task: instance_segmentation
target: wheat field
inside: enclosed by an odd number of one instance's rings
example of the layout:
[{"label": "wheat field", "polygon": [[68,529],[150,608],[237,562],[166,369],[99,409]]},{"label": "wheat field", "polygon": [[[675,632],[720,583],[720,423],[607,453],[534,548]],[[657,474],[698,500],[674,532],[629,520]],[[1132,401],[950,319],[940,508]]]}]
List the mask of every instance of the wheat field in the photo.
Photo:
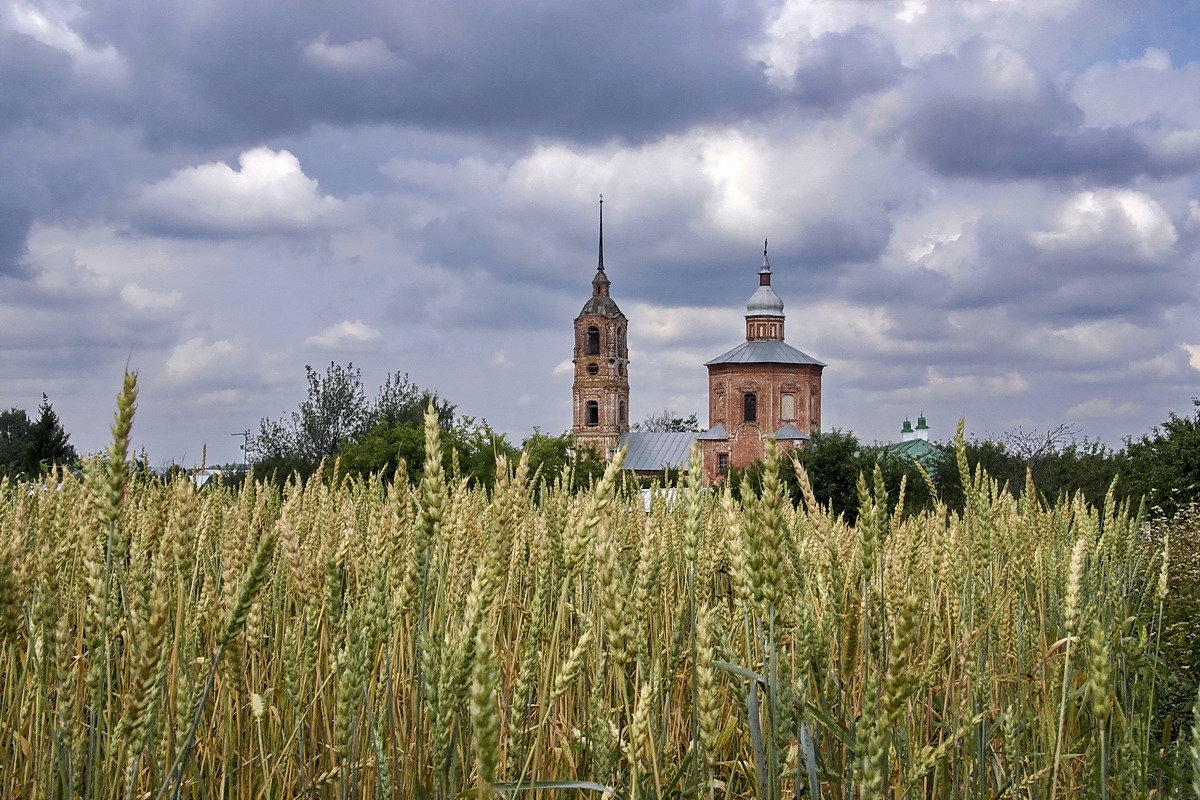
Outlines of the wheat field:
[{"label": "wheat field", "polygon": [[707,491],[687,479],[670,504],[658,497],[647,514],[614,460],[596,486],[572,492],[570,474],[530,476],[526,461],[501,465],[493,490],[472,487],[442,470],[436,421],[426,421],[426,470],[419,484],[339,477],[331,465],[305,484],[194,487],[184,476],[168,483],[132,472],[128,457],[137,381],[129,376],[118,401],[112,446],[78,477],[59,473],[44,488],[0,484],[0,793],[9,798],[434,798],[506,796],[660,798],[1122,798],[1192,796],[1195,749],[1156,724],[1159,622],[1166,597],[1169,544],[1151,542],[1135,511],[1111,502],[1096,510],[1075,499],[1048,506],[1027,490],[1007,492],[960,459],[967,509],[910,516],[892,513],[881,480],[861,479],[859,520],[852,528],[812,500],[794,508],[781,487],[773,448],[760,491]]}]

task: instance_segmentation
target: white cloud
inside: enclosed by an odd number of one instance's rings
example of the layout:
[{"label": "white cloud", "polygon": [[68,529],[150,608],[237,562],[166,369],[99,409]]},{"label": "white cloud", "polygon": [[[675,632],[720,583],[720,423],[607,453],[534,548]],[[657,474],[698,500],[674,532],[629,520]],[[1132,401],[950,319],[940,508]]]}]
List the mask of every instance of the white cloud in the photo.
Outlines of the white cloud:
[{"label": "white cloud", "polygon": [[493,352],[490,362],[493,366],[500,367],[508,367],[512,365],[505,352],[503,349]]},{"label": "white cloud", "polygon": [[1195,103],[1181,102],[1181,98],[1196,96],[1200,91],[1200,61],[1174,68],[1168,53],[1158,48],[1149,47],[1141,58],[1116,62],[1100,62],[1092,65],[1072,82],[1071,95],[1075,103],[1084,111],[1088,124],[1096,126],[1125,125],[1148,120],[1157,125],[1194,127],[1200,124],[1200,107]]},{"label": "white cloud", "polygon": [[246,393],[238,389],[232,388],[228,388],[215,391],[202,393],[195,398],[195,404],[198,406],[233,406],[244,402],[246,398]]},{"label": "white cloud", "polygon": [[1117,404],[1110,397],[1087,400],[1069,408],[1066,412],[1067,417],[1094,418],[1128,416],[1138,413],[1141,409],[1140,405],[1130,402]]},{"label": "white cloud", "polygon": [[728,307],[707,307],[669,306],[646,303],[634,303],[630,306],[632,318],[637,320],[637,324],[630,329],[630,337],[642,345],[648,345],[656,349],[666,346],[692,343],[739,337],[744,332],[743,317],[745,311],[732,304]]},{"label": "white cloud", "polygon": [[347,349],[377,342],[382,340],[382,334],[377,330],[369,326],[362,320],[347,320],[327,327],[317,334],[309,337],[305,340],[305,344],[322,349],[330,350]]},{"label": "white cloud", "polygon": [[1181,347],[1188,353],[1188,364],[1195,370],[1200,371],[1200,345],[1182,344]]},{"label": "white cloud", "polygon": [[211,378],[230,373],[232,365],[241,363],[244,359],[243,349],[232,341],[225,339],[207,342],[201,335],[175,346],[166,360],[165,367],[168,379],[176,385],[192,384],[207,378]]},{"label": "white cloud", "polygon": [[784,0],[766,27],[764,41],[752,50],[751,57],[766,64],[768,76],[779,83],[792,75],[799,63],[804,44],[828,33],[843,33],[861,25],[888,33],[905,63],[912,64],[929,55],[951,51],[961,43],[976,37],[1020,44],[1035,36],[1044,19],[1060,18],[1079,4],[1079,0],[960,0],[934,3],[923,0],[906,0],[902,2],[864,2],[860,0]]},{"label": "white cloud", "polygon": [[136,283],[128,283],[121,289],[121,298],[130,306],[139,310],[162,310],[175,307],[182,298],[181,292],[174,290],[160,292],[145,288]]},{"label": "white cloud", "polygon": [[1155,199],[1139,191],[1124,189],[1102,189],[1078,193],[1059,208],[1053,229],[1031,233],[1032,241],[1044,250],[1079,250],[1099,245],[1123,246],[1142,258],[1158,258],[1172,250],[1179,236],[1167,213]]},{"label": "white cloud", "polygon": [[918,386],[880,391],[854,390],[853,393],[873,398],[895,402],[913,403],[922,402],[930,403],[952,400],[981,400],[999,397],[1012,397],[1027,393],[1031,387],[1029,383],[1018,371],[1011,371],[998,375],[967,375],[951,376],[932,366],[927,368],[924,383]]},{"label": "white cloud", "polygon": [[994,376],[946,376],[932,366],[928,371],[926,384],[922,388],[929,397],[936,399],[1015,396],[1026,393],[1031,386],[1019,372],[1013,371]]},{"label": "white cloud", "polygon": [[[42,10],[20,3],[15,3],[9,8],[8,27],[39,42],[69,55],[76,73],[82,78],[112,81],[122,81],[128,76],[128,69],[125,59],[113,45],[109,44],[99,47],[90,45],[63,20],[51,18]],[[64,7],[70,17],[79,14],[78,10]]]},{"label": "white cloud", "polygon": [[[1144,330],[1128,322],[1119,320],[1099,320],[1050,329],[1048,333],[1054,341],[1053,350],[1063,358],[1072,360],[1089,359],[1110,360],[1143,344],[1147,337]],[[1040,340],[1042,331],[1037,331],[1036,338]]]},{"label": "white cloud", "polygon": [[239,158],[239,169],[235,170],[222,161],[175,170],[167,179],[142,189],[138,202],[140,208],[154,223],[194,233],[224,235],[305,231],[318,226],[341,207],[341,200],[320,193],[317,181],[305,175],[297,158],[290,151],[255,148],[242,153]]},{"label": "white cloud", "polygon": [[[902,204],[918,191],[914,182],[900,179],[907,169],[850,122],[822,119],[803,126],[781,126],[768,130],[746,127],[697,128],[636,146],[543,145],[513,163],[504,177],[506,194],[516,203],[558,214],[595,202],[596,193],[608,186],[620,186],[620,195],[606,206],[606,215],[628,237],[648,242],[653,255],[670,258],[707,256],[713,238],[742,243],[761,234],[779,245],[823,250],[835,239],[850,248],[864,247],[863,259],[877,246],[886,246],[885,206]],[[464,188],[475,198],[487,196],[478,181]],[[526,230],[518,231],[522,248],[530,247]]]},{"label": "white cloud", "polygon": [[403,63],[383,41],[376,37],[339,44],[329,44],[327,33],[322,33],[318,38],[308,43],[303,50],[305,59],[316,66],[336,71],[357,72],[369,72],[395,68]]}]

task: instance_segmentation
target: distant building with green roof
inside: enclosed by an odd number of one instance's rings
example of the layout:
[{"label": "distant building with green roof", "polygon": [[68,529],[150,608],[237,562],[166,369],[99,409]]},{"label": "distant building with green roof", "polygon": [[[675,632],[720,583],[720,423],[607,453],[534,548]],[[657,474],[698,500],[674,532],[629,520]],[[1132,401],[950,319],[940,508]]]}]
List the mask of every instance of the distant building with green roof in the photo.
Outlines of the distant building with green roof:
[{"label": "distant building with green roof", "polygon": [[915,430],[910,419],[905,418],[901,431],[901,441],[886,446],[885,451],[888,455],[904,458],[918,462],[922,467],[931,472],[936,469],[937,464],[941,457],[941,450],[935,445],[929,441],[930,428],[923,413],[918,418]]}]

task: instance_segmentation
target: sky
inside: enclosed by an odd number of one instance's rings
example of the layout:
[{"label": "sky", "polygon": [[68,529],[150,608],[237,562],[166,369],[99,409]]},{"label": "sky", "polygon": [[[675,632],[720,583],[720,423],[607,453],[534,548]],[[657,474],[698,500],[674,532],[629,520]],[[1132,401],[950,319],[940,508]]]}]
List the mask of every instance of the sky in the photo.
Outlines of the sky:
[{"label": "sky", "polygon": [[1112,444],[1145,433],[1200,394],[1200,3],[1158,0],[478,0],[186,2],[0,0],[0,406],[35,410],[45,392],[81,452],[102,449],[125,367],[138,371],[140,392],[133,444],[155,464],[240,461],[238,432],[286,414],[305,398],[305,365],[355,364],[371,393],[389,372],[403,373],[518,441],[536,428],[556,434],[570,427],[571,331],[596,267],[597,196],[605,194],[605,261],[615,299],[629,319],[631,419],[668,408],[705,417],[706,362],[743,341],[745,302],[754,290],[764,237],[787,314],[787,342],[825,362],[823,424],[870,440],[897,441],[903,418],[926,414],[935,439],[949,437],[960,416],[978,437],[1073,423],[1082,435]]}]

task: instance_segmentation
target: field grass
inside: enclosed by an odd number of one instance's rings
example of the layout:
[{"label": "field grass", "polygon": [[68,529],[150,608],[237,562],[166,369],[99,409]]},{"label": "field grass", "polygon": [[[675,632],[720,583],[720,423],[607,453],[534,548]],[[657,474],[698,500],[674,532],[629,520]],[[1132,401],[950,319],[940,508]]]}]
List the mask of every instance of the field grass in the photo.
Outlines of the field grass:
[{"label": "field grass", "polygon": [[761,492],[732,496],[687,482],[672,508],[656,501],[647,515],[613,462],[597,486],[571,492],[570,475],[529,477],[526,463],[502,464],[492,492],[472,487],[442,472],[436,423],[426,423],[427,469],[419,485],[319,475],[305,484],[194,488],[185,478],[168,483],[130,473],[127,455],[136,391],[132,377],[120,396],[110,452],[56,490],[0,485],[0,795],[15,798],[452,798],[515,792],[546,798],[605,792],[621,797],[1110,798],[1192,796],[1196,751],[1154,722],[1168,547],[1153,543],[1135,513],[1114,503],[1095,510],[1076,500],[1049,507],[1027,491],[1007,492],[959,461],[968,499],[965,513],[892,514],[880,482],[861,481],[859,522],[851,528],[811,500],[799,510],[786,501],[770,457]]}]

